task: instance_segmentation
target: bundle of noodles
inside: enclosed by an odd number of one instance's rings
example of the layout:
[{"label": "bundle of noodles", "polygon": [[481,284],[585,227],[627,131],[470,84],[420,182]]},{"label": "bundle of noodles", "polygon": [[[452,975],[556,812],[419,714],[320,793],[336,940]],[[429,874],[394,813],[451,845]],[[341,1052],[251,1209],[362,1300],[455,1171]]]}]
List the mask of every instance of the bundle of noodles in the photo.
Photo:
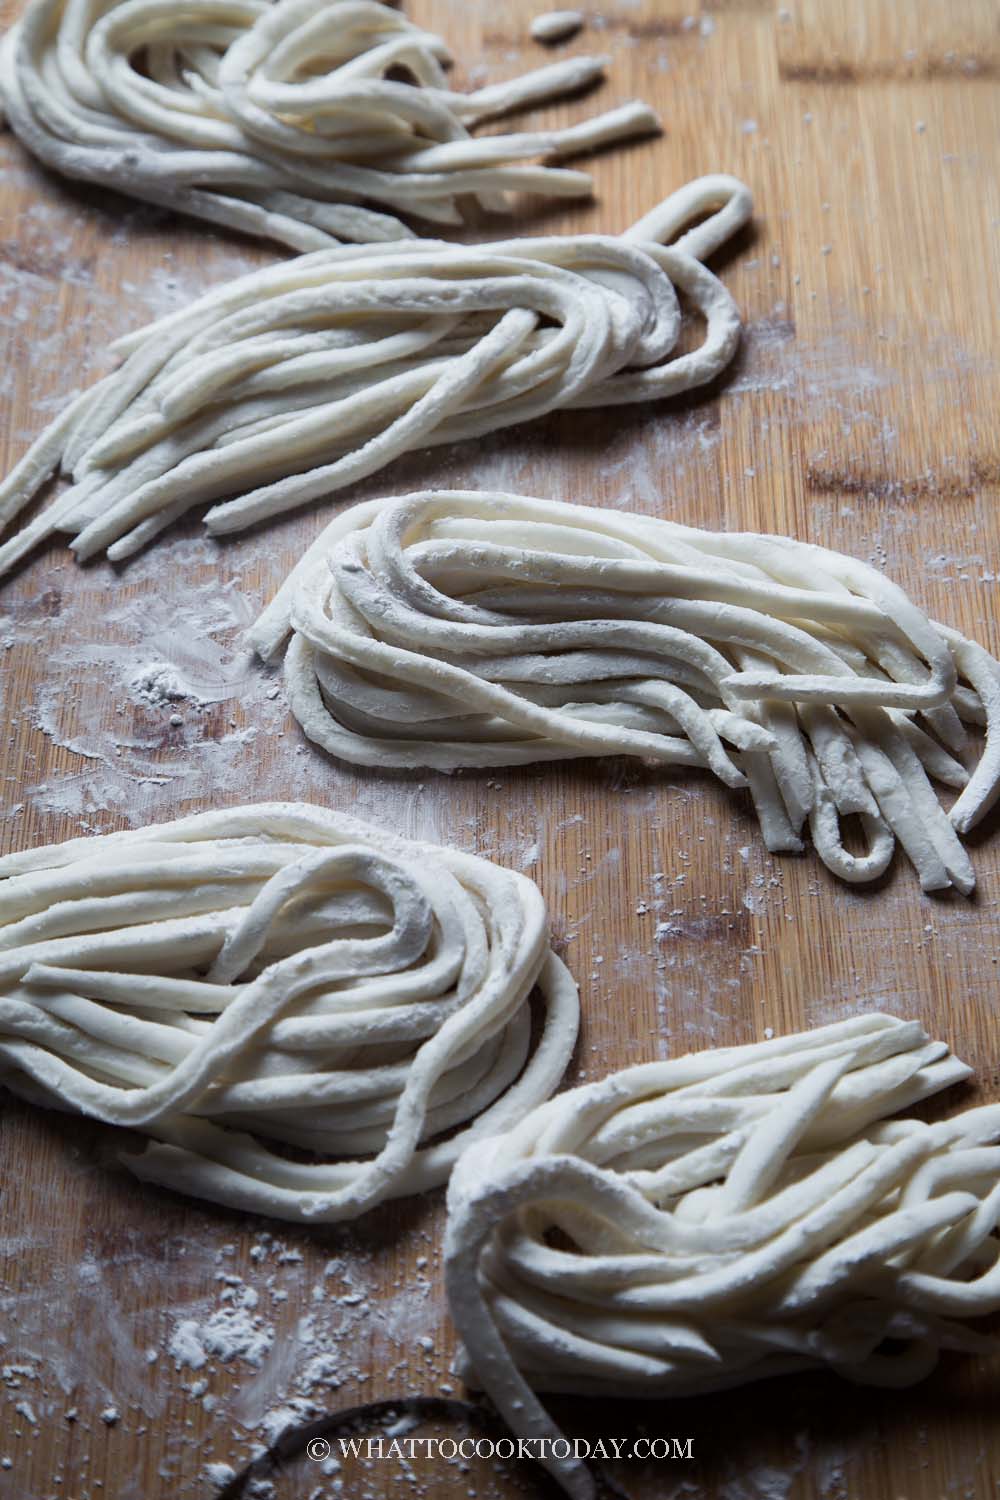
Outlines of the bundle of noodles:
[{"label": "bundle of noodles", "polygon": [[412,234],[397,214],[447,225],[461,224],[460,200],[465,196],[491,211],[506,211],[513,193],[570,198],[590,195],[592,183],[588,174],[542,164],[660,129],[650,108],[635,102],[566,128],[474,138],[469,127],[562,97],[604,76],[605,58],[572,58],[467,95],[449,90],[443,64],[451,61],[446,43],[373,0],[184,0],[32,0],[0,52],[0,82],[9,123],[27,149],[54,171],[304,251],[346,241],[396,240]]},{"label": "bundle of noodles", "polygon": [[[156,1143],[122,1159],[137,1176],[228,1205],[291,1220],[326,1222],[351,1218],[385,1200],[443,1183],[462,1148],[481,1132],[505,1128],[554,1091],[575,1043],[578,1009],[575,984],[549,947],[543,898],[530,880],[468,855],[388,835],[353,819],[303,804],[263,804],[211,812],[152,827],[38,849],[0,859],[0,1078],[30,1098],[144,1132]],[[545,1025],[533,1041],[529,998],[537,985],[545,1001]],[[303,1148],[294,1160],[277,1143]]]},{"label": "bundle of noodles", "polygon": [[534,1392],[655,1400],[716,1391],[791,1372],[825,1366],[858,1383],[905,1387],[930,1373],[942,1349],[996,1355],[1000,1344],[965,1323],[1000,1309],[1000,1115],[1000,1104],[971,1109],[939,1124],[885,1117],[965,1078],[970,1071],[919,1028],[884,1015],[867,1015],[799,1035],[642,1065],[558,1096],[501,1138],[474,1144],[460,1159],[449,1184],[445,1271],[451,1313],[464,1343],[466,1379],[486,1390],[509,1424],[575,1500],[594,1500],[593,1478]]},{"label": "bundle of noodles", "polygon": [[[125,364],[70,403],[0,486],[0,526],[14,518],[58,465],[75,483],[0,549],[0,574],[56,529],[74,533],[73,550],[83,560],[106,548],[111,559],[125,558],[193,505],[226,496],[205,518],[211,533],[230,532],[343,489],[415,448],[488,433],[564,408],[600,407],[664,398],[709,383],[727,366],[738,344],[740,325],[733,299],[701,261],[747,221],[752,207],[747,189],[727,176],[688,183],[622,237],[568,236],[463,248],[426,241],[317,252],[244,276],[117,343]],[[703,343],[688,353],[676,353],[682,323],[678,289],[707,321]],[[695,218],[701,220],[668,249],[662,244]]]},{"label": "bundle of noodles", "polygon": [[[849,882],[873,880],[886,871],[898,838],[927,889],[973,889],[975,872],[958,837],[983,817],[1000,792],[1000,663],[957,631],[932,621],[882,573],[850,557],[780,536],[708,532],[637,515],[508,495],[444,491],[361,505],[337,518],[305,556],[251,632],[258,651],[268,657],[292,628],[286,671],[293,710],[309,736],[335,756],[366,766],[452,770],[625,753],[653,764],[708,767],[730,787],[749,787],[769,850],[799,850],[805,824],[826,867]],[[966,723],[986,726],[986,745],[971,775],[957,756],[967,747]],[[859,854],[845,845],[842,819],[858,817],[868,846]],[[963,790],[946,815],[929,778]]]}]

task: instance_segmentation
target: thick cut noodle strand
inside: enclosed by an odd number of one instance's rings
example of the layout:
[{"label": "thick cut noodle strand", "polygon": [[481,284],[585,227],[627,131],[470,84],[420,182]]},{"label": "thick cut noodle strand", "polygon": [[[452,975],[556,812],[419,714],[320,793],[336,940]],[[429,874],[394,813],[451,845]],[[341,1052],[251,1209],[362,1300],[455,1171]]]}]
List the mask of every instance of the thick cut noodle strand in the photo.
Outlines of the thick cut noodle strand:
[{"label": "thick cut noodle strand", "polygon": [[[302,559],[251,632],[257,651],[268,658],[292,631],[285,669],[292,708],[309,737],[339,759],[370,767],[450,770],[624,754],[653,764],[710,768],[728,787],[749,789],[769,851],[801,851],[805,828],[827,869],[850,883],[874,880],[886,871],[898,840],[926,889],[972,890],[976,877],[959,835],[968,832],[992,806],[1000,789],[1000,664],[979,645],[927,616],[884,574],[848,556],[781,536],[703,531],[635,514],[496,493],[440,491],[363,504],[337,517]],[[863,832],[865,848],[847,839],[844,820],[854,818]],[[946,814],[933,782],[960,791]],[[985,745],[974,756],[967,726],[985,730]]]},{"label": "thick cut noodle strand", "polygon": [[535,1450],[572,1500],[595,1500],[594,1478],[549,1415],[537,1393],[661,1400],[716,1391],[823,1366],[857,1383],[904,1388],[929,1374],[942,1350],[997,1356],[1000,1342],[968,1325],[1000,1309],[1000,1104],[973,1108],[937,1124],[890,1116],[966,1078],[971,1071],[913,1022],[865,1013],[847,1021],[754,1045],[712,1050],[634,1067],[555,1097],[502,1137],[475,1143],[462,1155],[449,1184],[445,1260],[449,1307],[463,1343],[466,1381],[486,1391],[519,1438],[542,1441]]},{"label": "thick cut noodle strand", "polygon": [[476,125],[564,97],[603,78],[607,58],[578,56],[466,94],[450,89],[444,65],[451,61],[447,43],[374,0],[138,0],[32,0],[0,48],[0,86],[8,122],[29,151],[54,171],[302,251],[339,243],[408,239],[414,234],[403,219],[461,225],[463,199],[495,213],[509,211],[514,194],[573,199],[592,193],[589,174],[549,164],[660,129],[651,108],[635,101],[562,129],[473,136]]},{"label": "thick cut noodle strand", "polygon": [[[604,407],[666,398],[712,382],[730,363],[740,338],[740,319],[730,294],[702,262],[748,220],[751,196],[739,182],[722,176],[699,179],[675,193],[625,235],[520,239],[466,248],[428,241],[319,251],[243,276],[117,343],[125,363],[66,407],[0,486],[0,526],[12,521],[58,467],[74,482],[0,548],[0,576],[56,530],[68,531],[81,561],[105,550],[114,561],[131,555],[193,506],[212,500],[205,522],[213,534],[229,533],[341,491],[414,449],[479,436],[566,408]],[[705,322],[701,344],[678,354],[682,320],[678,292]]]},{"label": "thick cut noodle strand", "polygon": [[[506,1129],[555,1090],[574,1048],[578,1016],[577,987],[549,947],[544,903],[531,880],[469,855],[389,835],[352,818],[309,805],[276,803],[229,808],[129,832],[76,840],[0,859],[0,1079],[31,1099],[146,1133],[152,1144],[121,1159],[138,1177],[236,1208],[304,1223],[349,1220],[384,1200],[423,1191],[444,1182],[460,1151],[480,1133]],[[544,1021],[534,1033],[529,999],[536,988],[544,1001]]]}]

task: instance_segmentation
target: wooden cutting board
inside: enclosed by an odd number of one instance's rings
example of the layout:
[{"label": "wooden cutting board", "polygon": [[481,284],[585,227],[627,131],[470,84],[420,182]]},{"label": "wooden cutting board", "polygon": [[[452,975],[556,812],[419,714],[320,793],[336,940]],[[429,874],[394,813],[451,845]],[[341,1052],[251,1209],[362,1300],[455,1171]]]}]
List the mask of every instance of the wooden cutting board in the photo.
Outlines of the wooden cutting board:
[{"label": "wooden cutting board", "polygon": [[[546,111],[552,124],[640,95],[662,112],[664,137],[595,159],[596,203],[524,217],[524,229],[619,231],[692,175],[730,170],[753,186],[756,223],[719,265],[746,318],[743,352],[719,391],[656,409],[562,416],[472,445],[411,456],[350,498],[443,484],[494,487],[639,510],[708,526],[783,531],[882,563],[922,604],[998,652],[1000,282],[1000,32],[991,0],[792,0],[780,7],[743,0],[606,0],[568,50],[608,52],[611,80],[593,99]],[[919,1018],[976,1067],[975,1100],[997,1097],[1000,842],[994,817],[971,841],[980,886],[974,899],[922,897],[905,862],[875,889],[844,890],[811,857],[768,859],[745,801],[704,777],[655,773],[616,763],[459,776],[362,775],[322,758],[289,719],[280,684],[241,655],[240,631],[330,513],[323,507],[217,547],[191,522],[118,573],[104,562],[81,570],[54,544],[0,592],[4,676],[2,848],[167,818],[203,806],[274,797],[315,799],[528,870],[546,894],[559,944],[580,982],[585,1019],[575,1078],[693,1047],[746,1041],[876,1007]],[[138,1185],[117,1166],[115,1132],[5,1101],[0,1139],[1,1492],[26,1500],[213,1496],[262,1441],[293,1416],[413,1395],[460,1400],[440,1279],[441,1194],[382,1210],[350,1229],[315,1233],[253,1221]],[[573,1403],[559,1409],[576,1433],[692,1437],[694,1458],[614,1467],[617,1494],[713,1500],[986,1500],[1000,1485],[996,1364],[962,1361],[912,1392],[857,1391],[825,1375],[647,1411]],[[110,338],[274,253],[48,177],[2,137],[0,440],[5,470],[72,389],[110,367]],[[279,1473],[258,1465],[259,1496],[502,1497],[552,1493],[529,1464],[347,1462],[338,1474],[293,1457]],[[541,3],[411,0],[408,13],[453,42],[460,84],[512,75],[545,60],[526,32]],[[462,1436],[473,1417],[445,1403],[415,1433]],[[165,704],[157,688],[166,664],[194,695]]]}]

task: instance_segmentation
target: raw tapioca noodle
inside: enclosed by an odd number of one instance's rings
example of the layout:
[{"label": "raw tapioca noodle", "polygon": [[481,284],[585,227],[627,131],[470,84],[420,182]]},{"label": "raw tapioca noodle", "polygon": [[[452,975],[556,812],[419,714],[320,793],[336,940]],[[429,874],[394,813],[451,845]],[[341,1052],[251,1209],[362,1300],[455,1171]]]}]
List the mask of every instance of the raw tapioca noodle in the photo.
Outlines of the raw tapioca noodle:
[{"label": "raw tapioca noodle", "polygon": [[[443,1183],[463,1146],[482,1131],[505,1129],[555,1090],[576,1040],[577,987],[549,947],[543,898],[531,880],[469,855],[388,835],[354,819],[304,804],[263,804],[211,812],[131,832],[75,840],[0,859],[0,1078],[28,1097],[146,1133],[154,1144],[121,1158],[137,1176],[228,1205],[291,1220],[323,1223],[350,1218],[383,1201]],[[545,1002],[545,1023],[533,1041],[529,999],[536,986]],[[279,1143],[306,1150],[292,1160]]]},{"label": "raw tapioca noodle", "polygon": [[[1000,663],[974,642],[930,619],[885,575],[850,557],[780,536],[708,532],[633,514],[494,493],[445,491],[362,505],[338,518],[312,547],[253,629],[253,641],[265,657],[292,631],[286,669],[293,709],[311,739],[345,761],[378,767],[490,767],[603,755],[632,755],[654,764],[706,767],[732,788],[749,788],[770,851],[800,851],[805,827],[826,867],[849,882],[873,880],[886,870],[898,839],[927,889],[973,889],[975,875],[960,838],[992,807],[1000,787]],[[868,847],[860,854],[845,845],[843,819],[858,818]],[[932,783],[961,791],[947,814]],[[987,730],[981,753],[970,748],[967,725]]]},{"label": "raw tapioca noodle", "polygon": [[8,121],[26,148],[55,171],[304,251],[340,242],[408,239],[414,233],[398,216],[448,225],[461,224],[463,198],[493,212],[508,212],[514,193],[553,199],[589,196],[593,180],[583,172],[545,164],[660,129],[654,111],[635,101],[567,128],[475,137],[470,132],[480,123],[555,100],[603,78],[606,58],[572,58],[467,94],[450,90],[443,64],[451,61],[446,42],[411,23],[397,9],[368,0],[186,0],[32,0],[0,51],[0,81]]},{"label": "raw tapioca noodle", "polygon": [[650,1399],[716,1391],[777,1375],[826,1366],[861,1384],[906,1387],[930,1373],[943,1349],[996,1356],[999,1343],[967,1325],[1000,1309],[1000,1104],[971,1109],[939,1124],[886,1117],[967,1077],[970,1070],[914,1024],[874,1014],[786,1038],[641,1065],[556,1097],[504,1136],[470,1146],[451,1176],[445,1256],[449,1304],[464,1345],[467,1381],[486,1390],[519,1438],[548,1439],[543,1461],[574,1500],[594,1500],[594,1478],[562,1437],[536,1392]]},{"label": "raw tapioca noodle", "polygon": [[[113,560],[126,558],[197,503],[220,500],[205,517],[211,533],[231,532],[344,489],[412,450],[496,431],[563,408],[603,407],[665,398],[709,383],[727,367],[737,347],[741,323],[731,296],[702,261],[747,221],[752,207],[748,191],[731,177],[700,178],[670,197],[624,236],[563,236],[465,248],[423,241],[316,252],[240,278],[116,344],[126,358],[121,368],[76,399],[39,439],[0,487],[0,526],[13,519],[58,466],[74,484],[0,548],[0,575],[56,530],[68,531],[80,560],[105,550]],[[677,353],[682,320],[678,291],[706,322],[700,346]]]}]

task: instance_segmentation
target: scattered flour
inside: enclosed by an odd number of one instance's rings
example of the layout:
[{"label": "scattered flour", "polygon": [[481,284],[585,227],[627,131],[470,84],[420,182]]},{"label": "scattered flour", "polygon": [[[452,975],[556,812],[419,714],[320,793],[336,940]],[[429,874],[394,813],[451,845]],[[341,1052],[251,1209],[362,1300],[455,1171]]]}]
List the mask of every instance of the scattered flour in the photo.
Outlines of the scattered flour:
[{"label": "scattered flour", "polygon": [[177,1368],[202,1369],[211,1357],[227,1363],[239,1358],[258,1367],[274,1343],[274,1328],[258,1314],[259,1294],[238,1278],[223,1277],[225,1284],[218,1307],[205,1319],[185,1318],[177,1322],[167,1343],[167,1352],[174,1358]]},{"label": "scattered flour", "polygon": [[221,1462],[212,1462],[205,1465],[203,1472],[207,1480],[214,1485],[221,1488],[230,1483],[236,1477],[236,1471],[231,1465]]},{"label": "scattered flour", "polygon": [[182,682],[175,668],[166,663],[152,663],[141,668],[132,679],[129,685],[133,699],[150,707],[164,709],[193,696]]}]

